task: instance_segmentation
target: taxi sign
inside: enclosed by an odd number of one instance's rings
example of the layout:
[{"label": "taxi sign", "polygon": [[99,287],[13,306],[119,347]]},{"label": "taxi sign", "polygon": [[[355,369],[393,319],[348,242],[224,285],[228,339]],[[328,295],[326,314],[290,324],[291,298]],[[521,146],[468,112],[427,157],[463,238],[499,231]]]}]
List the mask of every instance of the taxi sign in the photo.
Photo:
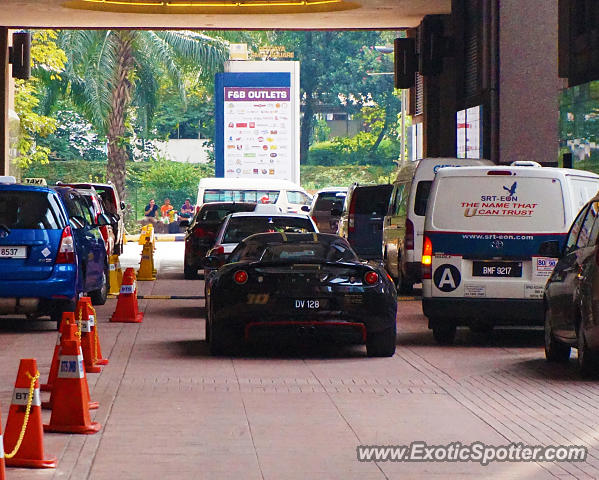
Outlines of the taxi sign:
[{"label": "taxi sign", "polygon": [[42,186],[47,186],[47,183],[45,178],[38,178],[31,177],[27,178],[23,178],[22,181],[23,184],[33,185]]}]

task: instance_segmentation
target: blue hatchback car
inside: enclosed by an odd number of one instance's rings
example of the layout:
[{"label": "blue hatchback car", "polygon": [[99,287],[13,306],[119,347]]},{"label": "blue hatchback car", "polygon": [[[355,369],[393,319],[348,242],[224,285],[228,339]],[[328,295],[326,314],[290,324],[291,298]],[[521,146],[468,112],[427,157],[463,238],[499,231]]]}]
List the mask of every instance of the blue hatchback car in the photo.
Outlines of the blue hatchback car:
[{"label": "blue hatchback car", "polygon": [[[13,177],[0,177],[0,315],[24,314],[31,318],[47,315],[58,325],[63,311],[73,311],[78,295],[88,293],[96,305],[106,301],[108,270],[104,242],[97,226],[88,218],[80,202],[84,202],[73,189],[66,187],[54,188],[15,184]],[[100,223],[109,223],[108,219],[101,217]]]}]

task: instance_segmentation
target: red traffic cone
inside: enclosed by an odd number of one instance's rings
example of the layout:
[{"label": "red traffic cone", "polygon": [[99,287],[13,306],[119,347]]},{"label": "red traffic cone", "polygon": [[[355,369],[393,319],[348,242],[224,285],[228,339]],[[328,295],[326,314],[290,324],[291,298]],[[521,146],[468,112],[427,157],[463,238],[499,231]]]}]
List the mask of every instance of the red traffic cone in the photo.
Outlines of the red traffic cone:
[{"label": "red traffic cone", "polygon": [[97,354],[97,348],[96,341],[93,329],[95,321],[95,316],[92,312],[91,297],[80,297],[75,312],[75,317],[79,323],[81,335],[81,345],[85,366],[86,373],[99,373],[103,370],[96,364]]},{"label": "red traffic cone", "polygon": [[100,423],[92,422],[89,413],[89,393],[80,345],[75,333],[77,328],[75,325],[68,325],[63,332],[59,365],[59,369],[52,394],[52,411],[50,423],[44,426],[44,431],[53,432],[92,434],[98,432],[101,427]]},{"label": "red traffic cone", "polygon": [[57,337],[57,341],[55,346],[52,360],[50,370],[48,376],[47,383],[41,385],[40,388],[43,391],[52,391],[53,385],[57,375],[58,367],[58,360],[60,348],[62,332],[64,323],[74,323],[74,312],[63,312],[62,318]]},{"label": "red traffic cone", "polygon": [[3,441],[2,430],[1,411],[0,413],[0,480],[5,480],[5,463],[4,456]]},{"label": "red traffic cone", "polygon": [[[79,341],[76,336],[78,332],[78,328],[76,324],[72,323],[68,323],[64,325],[62,337],[64,337],[66,333],[69,337],[73,336],[76,340],[79,345],[79,355],[83,356]],[[99,402],[92,402],[90,399],[90,395],[89,388],[86,375],[84,370],[85,378],[85,382],[86,392],[88,403],[88,409],[93,410],[99,408]],[[52,409],[54,404],[55,394],[55,388],[53,387],[49,400],[41,403],[42,409]],[[61,345],[59,349],[59,360],[62,353],[62,349],[63,345],[61,340]]]},{"label": "red traffic cone", "polygon": [[[4,437],[5,461],[6,465],[12,467],[41,468],[56,468],[56,457],[44,459],[43,436],[40,399],[37,364],[35,359],[22,359],[19,368],[7,421]],[[29,400],[31,401],[28,418],[21,444],[17,450],[18,444],[26,417]],[[30,399],[30,395],[32,381],[35,385]]]},{"label": "red traffic cone", "polygon": [[117,302],[117,307],[110,320],[112,322],[139,323],[143,322],[143,312],[139,312],[138,308],[136,282],[135,272],[133,268],[127,268],[124,274],[119,296]]}]

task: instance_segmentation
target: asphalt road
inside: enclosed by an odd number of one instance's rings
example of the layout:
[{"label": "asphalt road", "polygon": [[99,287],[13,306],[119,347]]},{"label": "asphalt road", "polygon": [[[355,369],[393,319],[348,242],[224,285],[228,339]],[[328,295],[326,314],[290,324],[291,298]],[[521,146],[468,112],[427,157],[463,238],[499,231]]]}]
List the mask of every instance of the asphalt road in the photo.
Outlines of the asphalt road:
[{"label": "asphalt road", "polygon": [[[282,349],[272,345],[253,349],[233,358],[212,358],[205,343],[203,299],[173,300],[161,299],[139,300],[145,315],[143,324],[120,324],[107,322],[117,303],[113,298],[97,310],[103,354],[111,360],[100,374],[88,374],[92,400],[100,401],[100,408],[90,413],[103,427],[96,435],[44,434],[45,452],[59,457],[58,469],[45,471],[7,468],[7,479],[166,479],[430,479],[495,478],[500,479],[599,478],[599,386],[597,381],[582,380],[576,372],[574,355],[569,365],[551,365],[544,362],[542,331],[500,330],[485,338],[460,329],[455,346],[442,347],[435,345],[418,300],[401,300],[398,311],[398,347],[394,358],[368,359],[363,346],[341,347],[305,345]],[[526,445],[584,445],[590,450],[586,461],[574,463],[494,462],[484,467],[476,462],[358,462],[357,445],[405,445],[422,441],[430,445],[485,443],[498,446],[521,442]],[[46,380],[56,336],[50,323],[0,318],[0,409],[5,426],[19,359],[36,357],[42,380]],[[139,294],[148,296],[203,295],[203,280],[184,281],[182,271],[183,242],[158,242],[156,251],[157,281],[139,283]],[[122,266],[138,265],[141,247],[129,242],[121,259]],[[49,421],[50,411],[43,411],[44,421]]]}]

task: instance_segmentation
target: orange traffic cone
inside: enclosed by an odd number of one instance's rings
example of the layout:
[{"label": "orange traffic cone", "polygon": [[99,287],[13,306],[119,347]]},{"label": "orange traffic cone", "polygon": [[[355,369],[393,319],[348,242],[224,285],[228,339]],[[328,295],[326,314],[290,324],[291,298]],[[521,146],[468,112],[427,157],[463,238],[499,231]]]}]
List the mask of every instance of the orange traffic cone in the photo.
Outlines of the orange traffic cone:
[{"label": "orange traffic cone", "polygon": [[137,293],[135,272],[133,268],[130,267],[125,270],[119,296],[117,302],[117,307],[110,320],[112,322],[139,323],[143,321],[144,313],[138,311]]},{"label": "orange traffic cone", "polygon": [[[62,336],[64,339],[65,332],[69,331],[68,335],[70,336],[78,334],[78,328],[76,324],[72,323],[66,323],[63,327],[63,332]],[[89,388],[86,375],[85,376],[85,384],[88,403],[88,407],[90,410],[99,409],[99,402],[91,401],[90,398]],[[42,409],[52,409],[54,404],[55,396],[55,389],[53,384],[53,388],[49,400],[41,403]],[[60,362],[60,357],[62,354],[62,350],[63,344],[61,338],[61,344],[59,350],[59,364]],[[77,337],[77,342],[79,345],[79,354],[83,356],[80,344]],[[54,378],[54,383],[56,380]]]},{"label": "orange traffic cone", "polygon": [[[21,359],[11,405],[9,412],[4,436],[5,462],[7,466],[33,468],[56,468],[56,457],[44,459],[43,434],[40,401],[39,384],[38,380],[39,376],[35,359]],[[24,432],[21,443],[19,441],[23,428]],[[25,420],[28,420],[24,428]]]},{"label": "orange traffic cone", "polygon": [[95,322],[95,317],[91,303],[91,297],[81,297],[77,303],[75,315],[78,320],[81,334],[81,345],[85,366],[86,373],[99,373],[103,370],[96,364],[97,356],[97,347],[96,340],[93,329]]},{"label": "orange traffic cone", "polygon": [[61,339],[63,327],[63,323],[74,323],[74,312],[63,312],[62,318],[57,337],[57,341],[55,346],[52,360],[50,370],[48,376],[47,383],[41,385],[40,387],[41,391],[52,391],[53,385],[57,375],[58,369],[58,360],[60,349]]},{"label": "orange traffic cone", "polygon": [[2,430],[1,411],[0,413],[0,480],[5,480],[5,462],[4,458],[3,441]]},{"label": "orange traffic cone", "polygon": [[79,342],[76,335],[77,327],[73,325],[67,325],[63,334],[62,338],[59,369],[52,393],[52,411],[50,423],[44,426],[44,431],[53,432],[92,434],[98,432],[101,427],[100,423],[92,422],[89,413],[89,391]]}]

